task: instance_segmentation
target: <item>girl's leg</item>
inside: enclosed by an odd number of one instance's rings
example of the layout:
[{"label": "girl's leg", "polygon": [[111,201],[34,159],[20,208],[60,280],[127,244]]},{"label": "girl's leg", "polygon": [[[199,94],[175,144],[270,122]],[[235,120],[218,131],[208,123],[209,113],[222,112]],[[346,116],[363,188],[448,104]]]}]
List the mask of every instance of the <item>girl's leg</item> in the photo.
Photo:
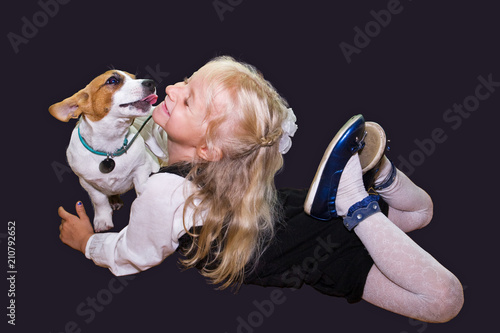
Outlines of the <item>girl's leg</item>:
[{"label": "girl's leg", "polygon": [[378,213],[361,223],[355,228],[355,232],[361,240],[374,260],[375,264],[368,275],[363,294],[363,299],[377,306],[396,313],[427,322],[445,322],[450,320],[458,314],[463,304],[463,293],[461,284],[455,276],[415,243],[401,230],[394,225],[382,214]]},{"label": "girl's leg", "polygon": [[[409,232],[426,226],[431,221],[433,213],[433,204],[431,198],[424,190],[417,186],[401,171],[396,169],[397,174],[393,183],[389,186],[383,189],[377,190],[378,193],[390,207],[388,217],[392,222],[405,232]],[[389,160],[384,156],[381,163],[380,170],[375,181],[375,187],[382,185],[387,178],[387,176],[391,174],[393,166]]]},{"label": "girl's leg", "polygon": [[[384,309],[423,321],[432,322],[446,322],[457,315],[463,304],[463,292],[461,284],[456,277],[406,235],[402,229],[411,229],[414,224],[405,222],[403,218],[414,215],[404,213],[411,210],[412,200],[398,200],[393,193],[384,197],[390,205],[394,205],[392,214],[397,214],[398,225],[403,226],[401,229],[381,213],[376,213],[370,216],[355,227],[354,231],[361,240],[372,257],[375,263],[367,278],[363,296],[365,300]],[[339,185],[336,205],[339,215],[344,216],[352,205],[362,200],[367,194],[363,185],[359,158],[356,153],[349,161],[342,174]],[[424,197],[420,191],[412,187],[402,186],[396,184],[392,190],[400,195],[407,195],[407,191],[415,192],[417,197]],[[425,207],[429,203],[423,203],[429,199],[422,199],[418,206]],[[398,182],[407,182],[410,180],[402,177],[400,173]]]}]

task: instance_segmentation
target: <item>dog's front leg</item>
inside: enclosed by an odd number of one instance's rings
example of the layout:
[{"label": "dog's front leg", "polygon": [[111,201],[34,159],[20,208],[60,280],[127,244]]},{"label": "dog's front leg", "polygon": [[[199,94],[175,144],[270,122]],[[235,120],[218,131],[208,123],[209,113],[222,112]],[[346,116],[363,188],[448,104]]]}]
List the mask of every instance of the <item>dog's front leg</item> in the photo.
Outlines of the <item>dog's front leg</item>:
[{"label": "dog's front leg", "polygon": [[144,168],[140,168],[134,173],[133,177],[133,181],[135,192],[136,190],[136,195],[139,196],[142,192],[144,188],[145,184],[149,177],[149,174],[151,174],[147,172],[149,171]]},{"label": "dog's front leg", "polygon": [[100,232],[108,230],[113,227],[112,216],[112,209],[107,195],[104,194],[96,189],[90,184],[82,178],[80,178],[80,182],[82,187],[87,191],[93,204],[94,210],[94,218],[93,223],[95,232]]},{"label": "dog's front leg", "polygon": [[146,159],[145,163],[136,168],[133,174],[132,179],[137,196],[141,194],[144,188],[147,181],[152,173],[158,171],[160,166],[157,160],[154,160],[149,154],[145,154],[145,159]]}]

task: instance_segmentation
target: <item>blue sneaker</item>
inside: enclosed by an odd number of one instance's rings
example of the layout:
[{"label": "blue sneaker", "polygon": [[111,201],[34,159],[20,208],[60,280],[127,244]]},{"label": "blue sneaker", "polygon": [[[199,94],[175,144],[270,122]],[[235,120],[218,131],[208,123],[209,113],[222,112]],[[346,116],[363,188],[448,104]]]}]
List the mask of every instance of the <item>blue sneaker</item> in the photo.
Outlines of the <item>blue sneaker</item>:
[{"label": "blue sneaker", "polygon": [[330,143],[321,161],[306,198],[304,206],[304,211],[309,215],[320,220],[328,220],[337,216],[335,203],[339,182],[344,168],[351,156],[364,147],[364,139],[366,134],[364,117],[360,114],[350,118],[347,122],[337,133]]}]

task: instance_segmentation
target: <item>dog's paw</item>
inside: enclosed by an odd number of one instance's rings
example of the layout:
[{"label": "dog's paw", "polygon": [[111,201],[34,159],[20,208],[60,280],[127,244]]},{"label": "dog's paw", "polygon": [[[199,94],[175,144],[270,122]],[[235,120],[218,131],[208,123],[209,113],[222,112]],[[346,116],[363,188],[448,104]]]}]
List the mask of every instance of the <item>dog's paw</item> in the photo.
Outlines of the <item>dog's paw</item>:
[{"label": "dog's paw", "polygon": [[118,210],[122,208],[124,204],[122,200],[119,195],[111,195],[113,196],[109,196],[108,199],[110,205],[113,211],[114,210]]},{"label": "dog's paw", "polygon": [[103,232],[109,230],[114,226],[111,220],[98,219],[94,219],[94,231],[97,232]]}]

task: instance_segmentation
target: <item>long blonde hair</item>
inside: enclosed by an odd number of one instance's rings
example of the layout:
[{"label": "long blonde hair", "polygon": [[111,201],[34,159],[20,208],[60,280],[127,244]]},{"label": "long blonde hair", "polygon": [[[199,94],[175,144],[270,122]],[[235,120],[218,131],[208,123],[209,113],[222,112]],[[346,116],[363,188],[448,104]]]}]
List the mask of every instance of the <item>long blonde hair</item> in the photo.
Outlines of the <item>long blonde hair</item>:
[{"label": "long blonde hair", "polygon": [[249,263],[257,261],[267,242],[273,235],[275,222],[278,218],[277,199],[274,177],[283,165],[283,158],[278,148],[282,132],[281,124],[286,117],[287,103],[253,66],[239,62],[229,57],[217,57],[200,69],[207,83],[207,114],[208,124],[206,136],[207,149],[220,157],[212,161],[196,160],[188,176],[197,189],[187,200],[184,213],[189,206],[195,210],[193,220],[202,219],[203,225],[198,232],[190,233],[193,238],[193,242],[190,248],[185,250],[186,258],[181,261],[187,268],[198,267],[203,275],[223,289],[229,286],[240,286]]}]

